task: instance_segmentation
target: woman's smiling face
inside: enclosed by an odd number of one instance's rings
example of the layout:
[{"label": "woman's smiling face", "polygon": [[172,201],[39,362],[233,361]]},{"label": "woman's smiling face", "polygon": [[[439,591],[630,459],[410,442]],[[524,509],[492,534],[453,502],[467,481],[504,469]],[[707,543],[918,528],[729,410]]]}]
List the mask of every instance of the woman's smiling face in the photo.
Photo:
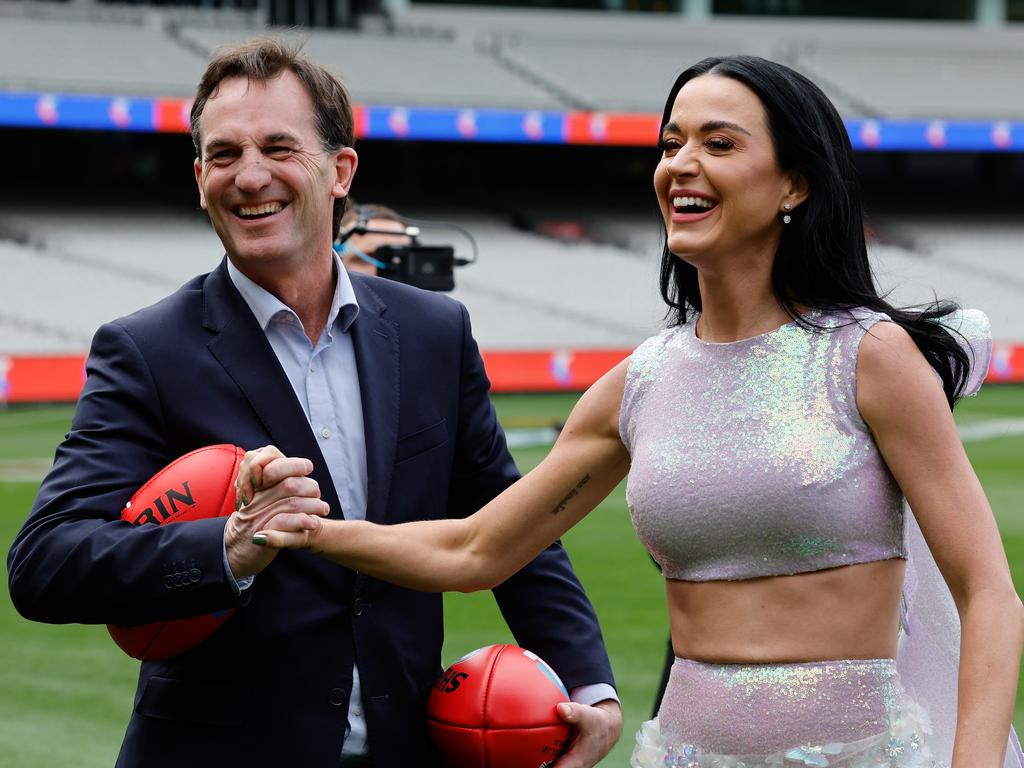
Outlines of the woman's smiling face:
[{"label": "woman's smiling face", "polygon": [[763,254],[773,257],[781,237],[783,205],[788,202],[794,207],[805,198],[793,174],[780,169],[764,109],[757,95],[740,81],[724,76],[708,74],[693,78],[682,87],[674,100],[669,121],[662,128],[660,145],[664,153],[654,173],[654,185],[664,219],[669,251],[695,266],[714,270],[722,259],[761,258]]}]

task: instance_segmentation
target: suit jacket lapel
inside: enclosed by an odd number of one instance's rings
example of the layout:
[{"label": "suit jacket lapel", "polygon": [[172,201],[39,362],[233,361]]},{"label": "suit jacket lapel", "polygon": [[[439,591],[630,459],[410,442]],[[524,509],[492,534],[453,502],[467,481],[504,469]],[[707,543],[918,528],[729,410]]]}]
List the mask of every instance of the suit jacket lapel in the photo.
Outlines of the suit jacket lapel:
[{"label": "suit jacket lapel", "polygon": [[352,283],[361,310],[351,329],[359,380],[366,446],[368,482],[367,497],[367,521],[384,522],[394,463],[398,426],[400,398],[399,353],[398,330],[396,324],[383,317],[387,307],[371,287],[369,280],[352,275]]},{"label": "suit jacket lapel", "polygon": [[318,481],[323,499],[331,506],[331,517],[341,517],[341,507],[325,461],[299,402],[265,335],[243,299],[230,281],[224,260],[218,269],[210,274],[204,284],[204,326],[214,334],[207,346],[248,400],[275,445],[286,455],[307,457],[314,463],[313,477]]}]

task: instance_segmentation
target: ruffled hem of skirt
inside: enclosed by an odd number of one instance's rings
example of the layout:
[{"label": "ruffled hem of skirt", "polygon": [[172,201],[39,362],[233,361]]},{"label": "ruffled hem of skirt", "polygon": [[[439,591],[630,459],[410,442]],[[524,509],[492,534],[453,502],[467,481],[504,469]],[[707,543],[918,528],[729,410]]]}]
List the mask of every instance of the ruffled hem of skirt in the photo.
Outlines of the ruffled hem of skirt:
[{"label": "ruffled hem of skirt", "polygon": [[634,768],[932,768],[949,768],[946,764],[935,761],[928,746],[928,737],[931,731],[927,715],[918,705],[912,705],[892,721],[888,731],[854,742],[832,742],[802,745],[769,755],[746,756],[711,753],[694,744],[669,744],[662,733],[658,719],[645,722],[638,733],[630,765]]}]

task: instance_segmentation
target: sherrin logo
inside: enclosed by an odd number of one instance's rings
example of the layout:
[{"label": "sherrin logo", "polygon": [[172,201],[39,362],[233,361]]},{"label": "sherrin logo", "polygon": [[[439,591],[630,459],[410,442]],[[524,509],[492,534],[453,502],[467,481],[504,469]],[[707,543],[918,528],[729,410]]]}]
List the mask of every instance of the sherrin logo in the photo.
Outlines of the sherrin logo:
[{"label": "sherrin logo", "polygon": [[[169,489],[155,499],[132,519],[133,524],[155,523],[160,524],[179,514],[178,504],[194,507],[196,503],[189,486],[189,481],[184,481],[180,490],[173,488]],[[129,509],[132,502],[128,502]]]},{"label": "sherrin logo", "polygon": [[457,690],[463,681],[469,678],[469,674],[464,672],[458,672],[452,669],[448,669],[434,681],[433,688],[442,693],[451,693]]}]

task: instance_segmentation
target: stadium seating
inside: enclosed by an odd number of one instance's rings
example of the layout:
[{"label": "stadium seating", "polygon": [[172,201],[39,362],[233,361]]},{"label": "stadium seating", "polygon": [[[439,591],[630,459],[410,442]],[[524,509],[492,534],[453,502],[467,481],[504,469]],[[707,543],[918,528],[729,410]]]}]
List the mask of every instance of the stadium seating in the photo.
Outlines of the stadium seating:
[{"label": "stadium seating", "polygon": [[[152,210],[108,211],[19,210],[0,213],[0,232],[16,233],[17,239],[0,240],[0,308],[0,352],[82,352],[97,325],[159,299],[192,276],[216,266],[222,250],[203,214],[170,214]],[[457,270],[454,296],[469,306],[479,344],[489,349],[629,348],[658,330],[665,309],[658,293],[659,232],[649,215],[624,213],[612,219],[602,217],[602,242],[566,243],[515,229],[499,216],[456,211],[428,211],[430,217],[452,220],[471,230],[480,247],[479,263]],[[936,293],[989,311],[997,339],[1024,339],[1024,320],[1017,309],[1024,286],[1024,261],[1018,258],[1024,225],[1009,219],[991,220],[977,218],[954,222],[905,215],[884,217],[875,224],[880,240],[871,247],[880,283],[901,304],[928,300]],[[424,243],[456,242],[460,255],[468,255],[464,246],[443,230],[424,227]]]},{"label": "stadium seating", "polygon": [[1024,119],[1024,58],[1020,55],[1024,39],[1018,30],[972,30],[969,35],[940,25],[908,28],[895,24],[867,35],[851,35],[847,28],[826,44],[821,41],[804,41],[795,48],[794,64],[830,91],[852,97],[865,115],[925,119]]},{"label": "stadium seating", "polygon": [[[359,102],[386,105],[440,105],[454,107],[500,107],[534,109],[557,109],[563,106],[544,90],[499,66],[494,60],[477,52],[471,40],[441,36],[402,37],[363,34],[340,31],[308,31],[300,35],[290,33],[286,36],[305,40],[304,49],[311,57],[337,73],[351,88]],[[181,35],[197,47],[211,51],[222,45],[247,39],[258,34],[257,30],[184,27]]]},{"label": "stadium seating", "polygon": [[[91,334],[100,323],[154,302],[194,275],[213,268],[223,252],[207,221],[200,215],[185,217],[144,211],[25,211],[0,214],[0,231],[17,232],[22,243],[0,240],[0,268],[7,278],[0,283],[0,352],[79,352],[87,348]],[[469,305],[479,343],[489,348],[628,347],[655,330],[661,313],[656,294],[656,260],[614,247],[585,244],[569,245],[518,231],[500,220],[463,214],[455,219],[471,230],[480,245],[480,262],[458,271],[456,297]],[[424,242],[444,242],[448,234],[426,228]],[[538,280],[522,280],[532,273]]]},{"label": "stadium seating", "polygon": [[172,39],[161,24],[148,24],[143,20],[123,22],[105,21],[56,21],[51,19],[0,17],[0,86],[3,90],[108,94],[131,96],[191,96],[205,66],[205,59]]},{"label": "stadium seating", "polygon": [[[364,33],[323,29],[302,34],[313,57],[331,66],[349,82],[356,100],[367,104],[526,109],[576,109],[602,111],[659,111],[668,86],[679,71],[708,54],[745,53],[768,56],[798,68],[820,83],[846,117],[1015,120],[1024,116],[1024,29],[1013,26],[992,29],[964,23],[833,21],[806,19],[717,18],[696,24],[680,16],[516,9],[512,10],[414,6],[398,15],[390,29]],[[8,90],[96,92],[117,95],[190,96],[211,49],[267,32],[252,14],[174,9],[102,7],[90,13],[53,3],[0,2],[0,88]]]}]

